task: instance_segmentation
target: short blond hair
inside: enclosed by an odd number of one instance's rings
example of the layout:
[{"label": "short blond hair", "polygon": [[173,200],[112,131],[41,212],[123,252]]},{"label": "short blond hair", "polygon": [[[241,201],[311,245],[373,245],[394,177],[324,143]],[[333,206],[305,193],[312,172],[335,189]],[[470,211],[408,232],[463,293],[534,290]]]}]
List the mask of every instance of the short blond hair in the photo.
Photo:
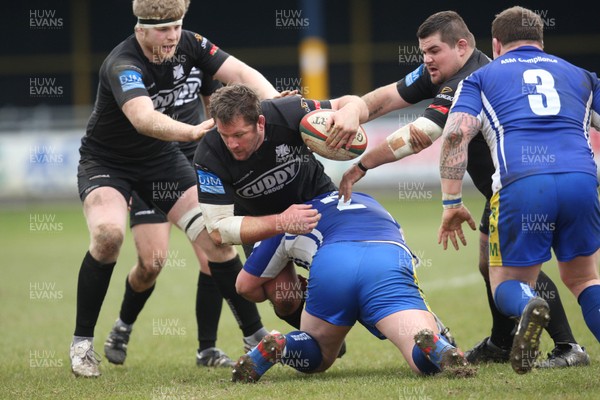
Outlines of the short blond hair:
[{"label": "short blond hair", "polygon": [[132,6],[134,15],[139,18],[150,19],[181,19],[187,11],[190,1],[191,0],[133,0]]}]

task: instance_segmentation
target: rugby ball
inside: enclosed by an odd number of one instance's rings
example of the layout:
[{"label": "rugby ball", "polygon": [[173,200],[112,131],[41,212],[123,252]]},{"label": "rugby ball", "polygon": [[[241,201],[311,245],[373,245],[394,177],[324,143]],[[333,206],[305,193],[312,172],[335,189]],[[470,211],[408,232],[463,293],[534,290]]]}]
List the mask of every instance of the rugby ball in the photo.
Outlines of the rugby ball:
[{"label": "rugby ball", "polygon": [[325,158],[332,160],[342,161],[354,159],[363,153],[366,149],[368,143],[366,134],[362,126],[360,126],[350,148],[346,149],[345,147],[337,149],[332,149],[327,146],[325,142],[329,135],[325,128],[327,119],[335,111],[327,109],[318,109],[310,112],[303,117],[299,127],[302,139],[311,151]]}]

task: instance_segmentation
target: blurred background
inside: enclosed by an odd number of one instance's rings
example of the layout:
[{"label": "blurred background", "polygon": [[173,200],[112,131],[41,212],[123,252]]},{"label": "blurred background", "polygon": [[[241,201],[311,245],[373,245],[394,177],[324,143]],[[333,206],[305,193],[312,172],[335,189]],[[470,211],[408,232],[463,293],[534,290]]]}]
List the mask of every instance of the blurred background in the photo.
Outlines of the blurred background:
[{"label": "blurred background", "polygon": [[[136,21],[132,14],[130,0],[26,0],[1,4],[4,21],[0,25],[3,41],[0,67],[0,200],[68,199],[78,201],[76,185],[77,150],[95,98],[99,68],[106,55],[132,32]],[[388,0],[317,0],[241,2],[192,0],[183,28],[200,33],[225,50],[262,72],[278,90],[297,89],[304,97],[321,99],[349,94],[362,95],[376,87],[397,81],[416,68],[422,61],[415,33],[422,21],[433,12],[449,9],[459,12],[475,35],[479,49],[491,56],[490,24],[496,14],[515,2],[403,2]],[[595,13],[572,2],[523,2],[519,3],[541,15],[545,25],[545,50],[593,72],[600,71],[600,28]],[[363,187],[390,189],[392,194],[406,192],[408,181],[418,185],[437,185],[439,143],[416,156],[369,173],[369,178],[358,183]],[[415,119],[422,113],[424,105],[418,105],[365,125],[372,146],[395,129]],[[326,162],[327,172],[337,180],[350,162]],[[600,141],[596,133],[592,138],[597,155]]]}]

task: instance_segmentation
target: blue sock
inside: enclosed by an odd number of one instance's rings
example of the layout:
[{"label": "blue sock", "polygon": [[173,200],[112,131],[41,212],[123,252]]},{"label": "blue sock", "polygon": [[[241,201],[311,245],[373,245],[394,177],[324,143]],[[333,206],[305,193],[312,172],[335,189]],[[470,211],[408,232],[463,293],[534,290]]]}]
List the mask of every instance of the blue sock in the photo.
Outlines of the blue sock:
[{"label": "blue sock", "polygon": [[[449,343],[448,343],[444,336],[436,335],[438,339],[431,351],[428,355],[430,362],[434,364],[434,366],[441,370],[440,366],[441,362],[442,356],[447,350],[455,348]],[[413,350],[413,361],[414,359],[414,348]]]},{"label": "blue sock", "polygon": [[319,367],[322,361],[322,354],[318,342],[307,333],[302,331],[292,331],[286,335],[286,345],[282,359],[282,363],[291,367],[301,372],[307,373],[313,371]]},{"label": "blue sock", "polygon": [[440,372],[440,369],[436,365],[432,363],[429,359],[421,350],[416,344],[413,348],[412,355],[413,360],[418,369],[425,375],[432,375]]},{"label": "blue sock", "polygon": [[509,317],[520,317],[525,307],[531,298],[537,296],[528,284],[517,280],[508,280],[501,283],[497,287],[494,296],[494,300],[497,307],[500,312]]},{"label": "blue sock", "polygon": [[253,362],[254,364],[254,369],[257,373],[260,376],[264,375],[275,363],[270,361],[266,358],[262,354],[257,345],[247,353]]},{"label": "blue sock", "polygon": [[600,285],[594,285],[586,288],[578,297],[578,303],[580,304],[585,322],[598,341],[600,342]]}]

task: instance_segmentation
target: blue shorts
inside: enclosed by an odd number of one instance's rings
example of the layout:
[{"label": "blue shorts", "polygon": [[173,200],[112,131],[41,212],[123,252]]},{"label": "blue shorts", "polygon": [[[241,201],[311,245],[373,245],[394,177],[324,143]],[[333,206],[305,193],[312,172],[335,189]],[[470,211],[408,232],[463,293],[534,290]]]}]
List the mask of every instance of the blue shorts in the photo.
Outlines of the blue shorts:
[{"label": "blue shorts", "polygon": [[374,326],[382,319],[398,311],[414,309],[430,311],[418,285],[411,253],[404,248],[393,244],[369,242],[337,242],[321,247],[313,259],[310,271],[305,309],[310,314],[338,326],[353,326],[358,320],[377,337],[384,338]]},{"label": "blue shorts", "polygon": [[579,256],[589,256],[596,252],[600,246],[600,209],[597,177],[583,173],[562,173],[558,174],[534,175],[520,179],[503,188],[491,198],[490,230],[489,243],[490,266],[531,266],[551,260],[551,248],[558,261],[567,262]]}]

